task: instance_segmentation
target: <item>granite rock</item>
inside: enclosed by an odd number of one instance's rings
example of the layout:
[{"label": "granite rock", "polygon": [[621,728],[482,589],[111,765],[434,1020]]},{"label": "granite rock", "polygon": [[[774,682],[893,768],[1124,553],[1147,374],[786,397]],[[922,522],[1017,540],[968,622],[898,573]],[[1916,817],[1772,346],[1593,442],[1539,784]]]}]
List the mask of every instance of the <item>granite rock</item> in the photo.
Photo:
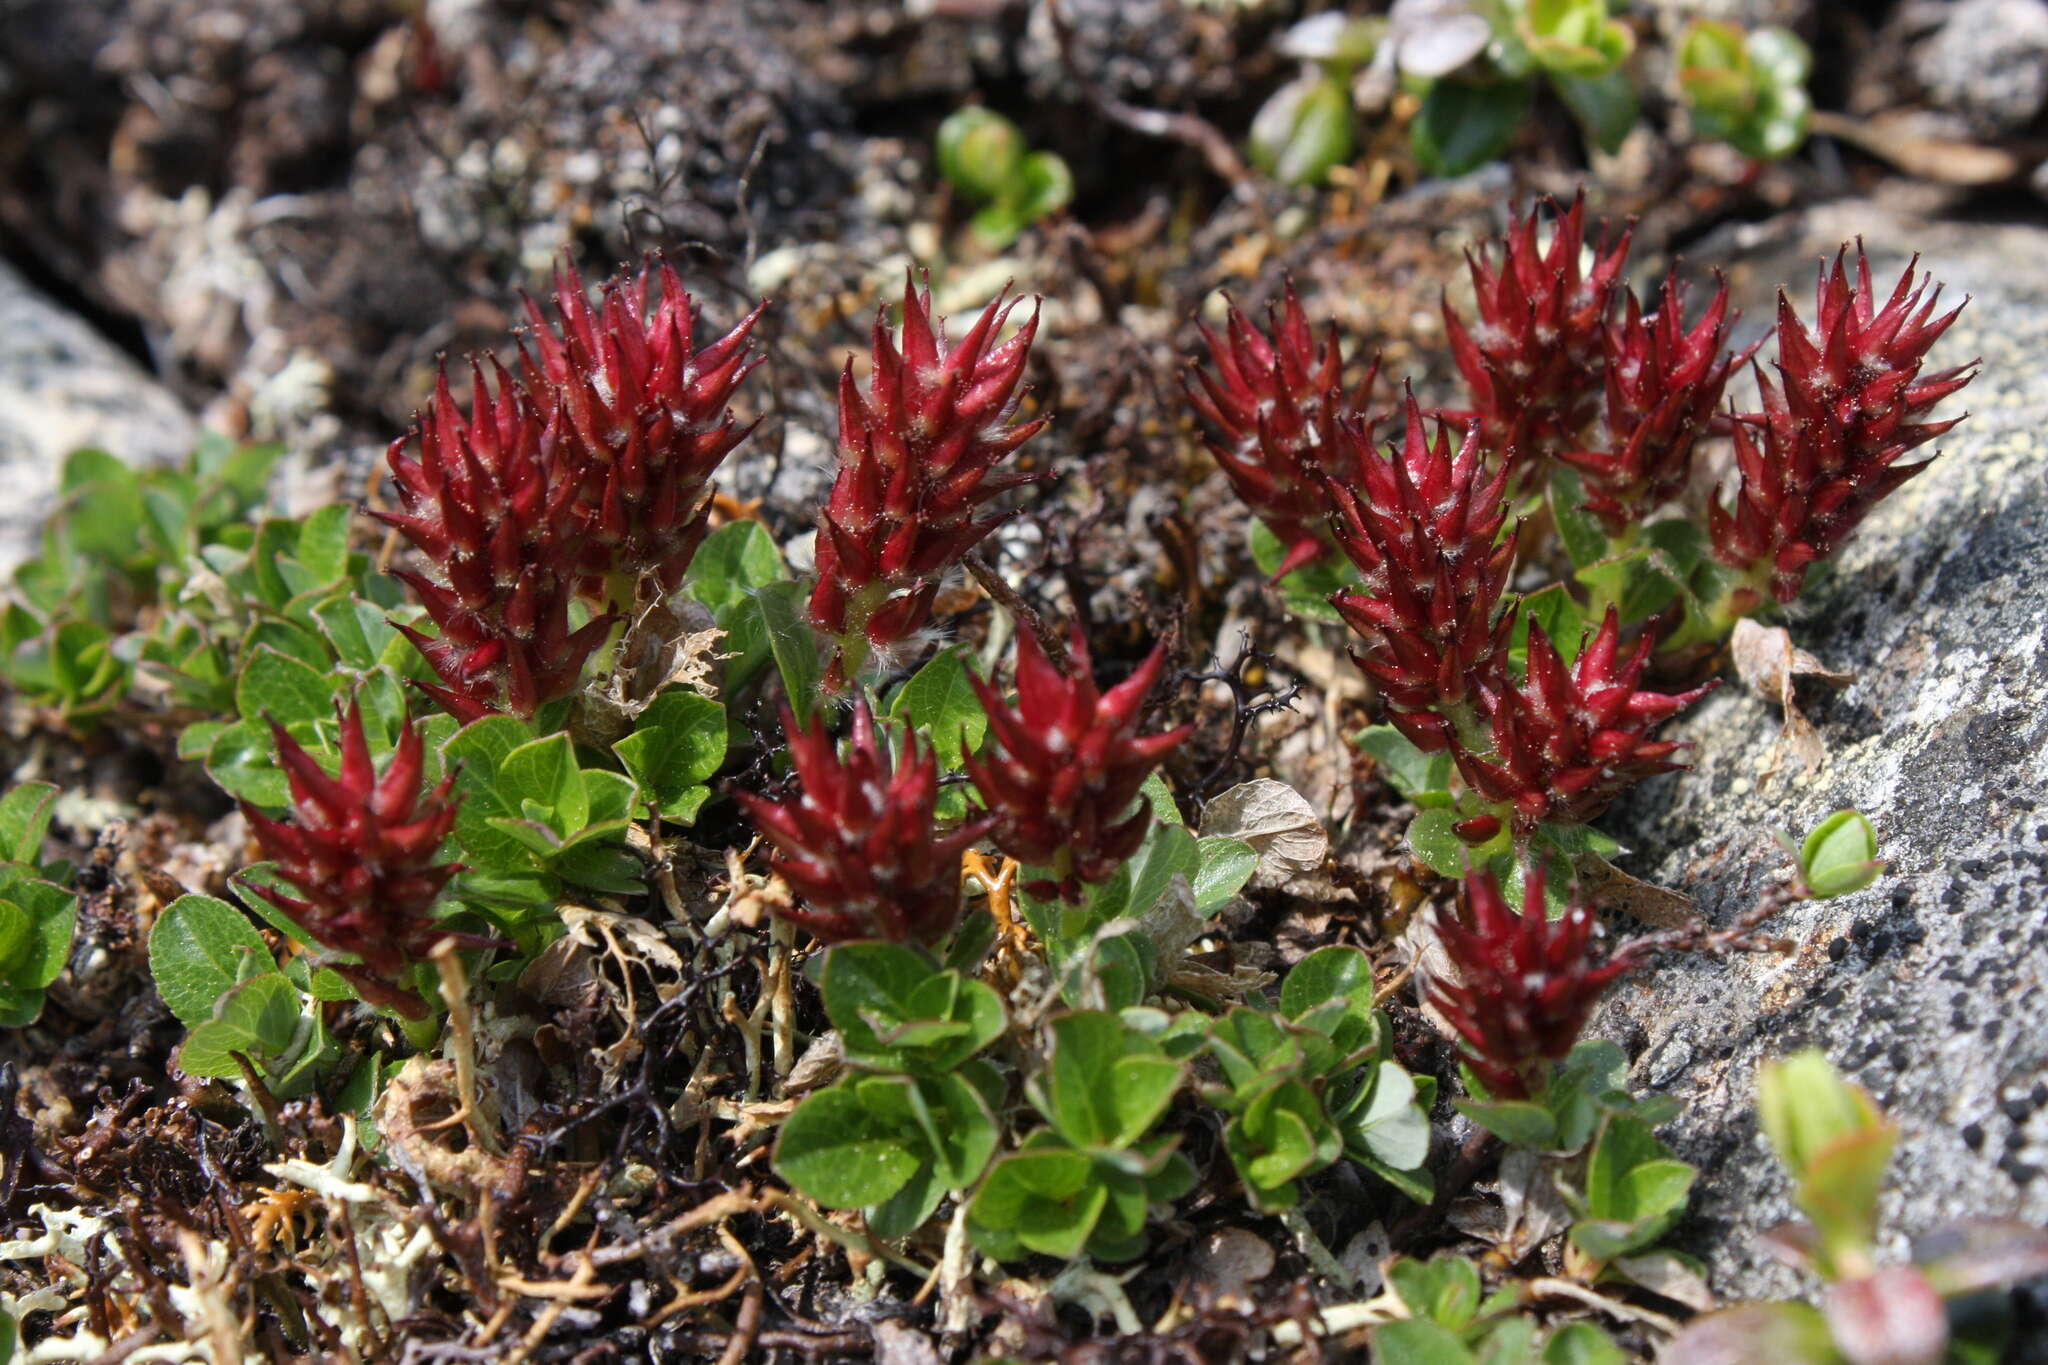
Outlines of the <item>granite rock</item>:
[{"label": "granite rock", "polygon": [[[1702,1172],[1680,1244],[1707,1259],[1716,1291],[1735,1298],[1800,1292],[1800,1279],[1765,1253],[1758,1234],[1793,1215],[1786,1182],[1754,1119],[1754,1075],[1759,1060],[1816,1045],[1892,1113],[1902,1130],[1883,1207],[1889,1254],[1904,1257],[1908,1238],[1968,1213],[2048,1220],[2048,1031],[2040,1026],[2048,969],[2048,578],[2040,570],[2048,551],[2048,400],[2036,359],[2048,343],[2048,234],[2035,227],[1898,222],[1869,204],[1820,209],[1787,230],[1752,232],[1762,249],[1720,254],[1755,317],[1769,317],[1764,281],[1793,280],[1795,302],[1809,303],[1813,263],[1843,240],[1863,234],[1888,285],[1910,249],[1970,307],[1934,354],[1937,365],[1983,356],[1983,373],[1960,400],[1973,414],[1943,440],[1939,460],[1878,510],[1784,621],[1796,643],[1855,680],[1800,696],[1828,751],[1810,775],[1789,755],[1771,773],[1778,709],[1728,685],[1671,730],[1697,745],[1695,771],[1653,782],[1613,825],[1634,850],[1625,867],[1693,896],[1709,919],[1725,924],[1788,867],[1771,831],[1804,831],[1833,809],[1855,806],[1872,818],[1891,869],[1870,889],[1838,900],[1799,906],[1774,922],[1797,952],[1671,962],[1616,989],[1592,1029],[1631,1047],[1636,1086],[1665,1091],[1687,1106],[1667,1137]],[[1695,263],[1717,263],[1704,242]]]},{"label": "granite rock", "polygon": [[2048,104],[2048,0],[1964,0],[1948,8],[1936,30],[1913,50],[1913,73],[1936,107],[1961,115],[1975,133],[1989,138],[2012,134],[2031,124]]},{"label": "granite rock", "polygon": [[0,264],[0,380],[0,574],[34,551],[64,457],[79,447],[96,446],[135,462],[172,460],[188,452],[197,432],[191,415],[144,369],[85,322],[36,291],[4,262]]}]

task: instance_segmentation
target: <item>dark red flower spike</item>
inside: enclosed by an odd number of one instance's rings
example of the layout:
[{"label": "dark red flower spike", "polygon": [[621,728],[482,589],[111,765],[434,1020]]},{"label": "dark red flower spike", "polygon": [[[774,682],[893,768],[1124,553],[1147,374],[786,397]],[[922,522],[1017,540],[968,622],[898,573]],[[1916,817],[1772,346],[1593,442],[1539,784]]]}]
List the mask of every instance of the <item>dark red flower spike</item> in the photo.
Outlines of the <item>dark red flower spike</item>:
[{"label": "dark red flower spike", "polygon": [[850,360],[840,382],[839,474],[820,518],[816,552],[817,582],[808,608],[812,625],[835,641],[825,684],[840,691],[871,654],[893,659],[928,628],[941,581],[977,543],[1008,517],[983,510],[998,495],[1044,476],[996,472],[995,467],[1044,426],[1046,418],[1016,422],[1019,388],[1037,326],[1036,313],[1007,341],[999,336],[1017,301],[1000,296],[989,304],[958,345],[950,347],[932,319],[930,296],[906,282],[900,348],[879,314],[872,334],[872,371],[865,395],[855,382]]},{"label": "dark red flower spike", "polygon": [[1205,325],[1200,328],[1209,354],[1209,367],[1190,366],[1183,374],[1183,387],[1190,404],[1211,429],[1206,443],[1238,495],[1288,548],[1274,581],[1325,557],[1333,547],[1323,476],[1351,485],[1359,481],[1357,443],[1337,439],[1337,421],[1345,414],[1364,415],[1378,371],[1377,359],[1354,394],[1345,394],[1342,381],[1342,359],[1334,323],[1320,337],[1312,332],[1290,279],[1281,306],[1268,310],[1268,334],[1260,332],[1233,303],[1229,307],[1224,336]]},{"label": "dark red flower spike", "polygon": [[1575,898],[1557,920],[1546,917],[1544,871],[1540,864],[1529,869],[1524,884],[1524,909],[1518,914],[1507,904],[1491,871],[1474,870],[1465,877],[1459,913],[1435,915],[1432,926],[1456,973],[1456,980],[1432,974],[1424,991],[1429,1003],[1458,1035],[1467,1064],[1496,1099],[1524,1099],[1547,1087],[1546,1065],[1567,1056],[1600,996],[1611,982],[1638,964],[1624,948],[1596,966],[1589,952],[1598,924],[1593,908]]},{"label": "dark red flower spike", "polygon": [[406,569],[393,572],[412,589],[440,630],[438,639],[401,625],[438,674],[442,685],[423,688],[465,723],[500,708],[522,717],[576,689],[589,656],[603,641],[615,617],[602,615],[572,630],[569,613],[584,535],[576,504],[574,441],[563,429],[561,413],[546,417],[494,359],[495,395],[486,384],[482,362],[472,361],[472,417],[465,418],[455,403],[443,366],[432,403],[408,435],[393,442],[386,455],[405,511],[374,513],[405,536],[433,564],[433,577]]},{"label": "dark red flower spike", "polygon": [[1623,309],[1604,330],[1605,403],[1600,450],[1559,452],[1583,474],[1587,506],[1616,537],[1685,491],[1697,440],[1726,422],[1716,416],[1727,381],[1735,369],[1748,361],[1755,348],[1738,355],[1724,351],[1727,331],[1737,316],[1729,311],[1727,283],[1717,276],[1716,293],[1702,317],[1688,331],[1683,323],[1685,290],[1674,269],[1665,282],[1657,310],[1645,314],[1632,291],[1623,290]]},{"label": "dark red flower spike", "polygon": [[1032,895],[1079,900],[1083,883],[1105,881],[1142,843],[1151,816],[1146,809],[1131,810],[1147,777],[1189,734],[1191,726],[1147,736],[1140,734],[1140,709],[1165,663],[1164,641],[1129,678],[1104,693],[1095,684],[1084,637],[1077,623],[1069,636],[1069,673],[1061,675],[1029,629],[1016,633],[1017,708],[1010,708],[995,687],[975,674],[969,675],[990,722],[991,745],[982,755],[966,754],[963,763],[994,820],[994,841],[1005,855],[1048,874],[1025,885]]},{"label": "dark red flower spike", "polygon": [[1783,290],[1779,298],[1777,381],[1757,373],[1765,411],[1738,419],[1734,431],[1740,482],[1732,505],[1710,507],[1710,538],[1721,562],[1752,575],[1756,594],[1767,588],[1780,603],[1794,599],[1811,564],[1832,554],[1878,503],[1930,463],[1899,464],[1901,457],[1946,432],[1961,418],[1927,422],[1933,407],[1976,377],[1972,365],[1921,374],[1925,355],[1962,309],[1936,314],[1941,288],[1910,263],[1881,305],[1860,246],[1853,284],[1845,267],[1846,247],[1819,277],[1813,329],[1803,325]]},{"label": "dark red flower spike", "polygon": [[961,855],[993,823],[985,816],[942,835],[935,827],[934,812],[939,793],[937,762],[912,734],[906,735],[900,757],[893,760],[864,701],[855,704],[850,741],[843,756],[819,717],[806,728],[784,707],[783,722],[802,795],[777,802],[745,791],[734,793],[764,835],[777,846],[771,865],[805,901],[801,908],[782,913],[825,943],[874,938],[929,943],[942,938],[957,922],[961,904]]},{"label": "dark red flower spike", "polygon": [[316,941],[331,949],[357,956],[361,964],[336,966],[369,999],[424,1018],[421,1002],[394,984],[406,965],[422,959],[442,937],[473,944],[481,941],[442,930],[430,917],[431,906],[459,865],[436,862],[437,852],[453,828],[459,800],[451,798],[452,774],[430,790],[424,787],[424,752],[419,732],[408,717],[382,776],[374,770],[359,704],[352,699],[341,714],[341,771],[332,777],[281,725],[271,722],[278,760],[291,787],[290,821],[272,820],[245,801],[240,805],[262,850],[299,896],[272,893],[273,901]]},{"label": "dark red flower spike", "polygon": [[[524,384],[537,408],[562,405],[564,435],[574,435],[577,511],[586,531],[581,554],[585,595],[603,603],[608,579],[616,596],[631,596],[631,582],[651,574],[662,593],[678,588],[707,526],[712,474],[754,426],[741,426],[729,408],[735,391],[761,359],[750,350],[750,335],[765,301],[723,336],[696,350],[691,300],[671,266],[649,260],[631,282],[620,276],[606,283],[594,308],[573,265],[557,271],[553,298],[560,323],[551,326],[534,300],[526,299],[534,351],[522,350]],[[648,308],[657,279],[660,301]]]},{"label": "dark red flower spike", "polygon": [[1508,226],[1499,260],[1467,253],[1478,320],[1469,328],[1445,299],[1442,309],[1453,358],[1469,391],[1471,410],[1445,414],[1461,422],[1477,416],[1486,448],[1498,456],[1518,461],[1524,483],[1540,478],[1544,457],[1581,446],[1580,436],[1597,412],[1603,368],[1602,336],[1615,286],[1629,250],[1632,225],[1611,245],[1597,245],[1591,270],[1583,269],[1584,191],[1558,219],[1547,248],[1537,246],[1538,210],[1534,205]]},{"label": "dark red flower spike", "polygon": [[1358,483],[1352,487],[1331,479],[1325,486],[1337,542],[1364,576],[1362,589],[1337,595],[1333,605],[1366,645],[1356,662],[1381,690],[1392,722],[1424,750],[1441,750],[1449,740],[1449,723],[1438,711],[1466,699],[1472,677],[1483,675],[1506,647],[1510,618],[1498,609],[1515,554],[1515,532],[1505,535],[1507,469],[1488,465],[1475,421],[1454,453],[1445,424],[1430,441],[1422,411],[1409,393],[1403,444],[1386,459],[1369,452],[1369,431],[1355,419],[1339,419],[1337,441],[1354,449]]},{"label": "dark red flower spike", "polygon": [[1479,685],[1480,709],[1488,724],[1492,753],[1482,757],[1455,743],[1452,755],[1466,781],[1487,800],[1512,807],[1517,830],[1530,831],[1540,822],[1579,823],[1596,817],[1617,795],[1645,777],[1685,766],[1672,759],[1686,745],[1651,738],[1651,731],[1718,685],[1714,682],[1675,696],[1638,688],[1654,641],[1646,631],[1625,658],[1620,653],[1618,615],[1612,606],[1574,665],[1568,667],[1538,622],[1529,622],[1526,679],[1516,686],[1501,666]]}]

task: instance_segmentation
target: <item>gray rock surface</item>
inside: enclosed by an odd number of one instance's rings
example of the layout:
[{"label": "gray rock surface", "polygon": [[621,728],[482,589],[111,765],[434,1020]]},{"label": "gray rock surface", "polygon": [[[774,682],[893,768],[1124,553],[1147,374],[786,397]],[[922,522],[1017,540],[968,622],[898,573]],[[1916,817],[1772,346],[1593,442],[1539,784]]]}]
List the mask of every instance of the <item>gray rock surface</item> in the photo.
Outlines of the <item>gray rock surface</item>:
[{"label": "gray rock surface", "polygon": [[1913,73],[1937,106],[1961,115],[1978,134],[1993,138],[2026,128],[2048,105],[2048,0],[1963,0],[1950,8],[1937,31],[1913,50]]},{"label": "gray rock surface", "polygon": [[[1711,919],[1725,924],[1787,866],[1769,831],[1805,831],[1831,810],[1853,805],[1873,819],[1891,871],[1864,893],[1787,912],[1776,927],[1799,943],[1797,953],[1674,962],[1618,988],[1593,1028],[1632,1047],[1635,1084],[1665,1090],[1688,1107],[1671,1131],[1673,1146],[1703,1169],[1682,1243],[1708,1260],[1717,1292],[1746,1297],[1797,1292],[1799,1279],[1764,1253],[1756,1234],[1793,1215],[1785,1181],[1754,1120],[1754,1072],[1761,1059],[1817,1045],[1896,1117],[1901,1132],[1883,1208],[1892,1255],[1904,1256],[1907,1237],[1968,1213],[2048,1220],[2048,726],[2048,396],[2039,361],[2048,350],[2048,232],[2026,227],[1912,224],[1856,204],[1822,211],[1756,253],[1723,256],[1753,318],[1769,316],[1759,285],[1785,278],[1805,313],[1817,256],[1862,233],[1888,286],[1910,249],[1970,307],[1934,354],[1937,365],[1983,356],[1983,374],[1959,400],[1973,415],[1944,440],[1940,459],[1881,508],[1786,620],[1795,642],[1856,679],[1837,693],[1801,694],[1829,752],[1810,776],[1791,758],[1767,776],[1778,709],[1729,684],[1672,730],[1698,744],[1696,771],[1655,782],[1622,820],[1630,870],[1693,895]],[[1703,243],[1694,263],[1715,262]]]},{"label": "gray rock surface", "polygon": [[79,447],[96,446],[137,463],[175,459],[189,450],[197,432],[192,417],[150,374],[84,322],[31,288],[12,268],[0,261],[0,409],[0,574],[32,552],[65,456]]}]

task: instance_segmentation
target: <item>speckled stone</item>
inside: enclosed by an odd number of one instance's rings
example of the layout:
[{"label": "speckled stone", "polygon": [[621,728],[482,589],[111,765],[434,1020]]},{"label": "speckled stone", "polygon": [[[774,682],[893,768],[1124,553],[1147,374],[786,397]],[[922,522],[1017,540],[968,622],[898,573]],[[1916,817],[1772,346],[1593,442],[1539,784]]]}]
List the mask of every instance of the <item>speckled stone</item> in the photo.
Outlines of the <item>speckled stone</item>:
[{"label": "speckled stone", "polygon": [[189,450],[197,432],[192,418],[166,388],[82,320],[38,293],[4,262],[0,262],[0,439],[0,574],[34,551],[64,457],[73,450],[93,445],[137,463],[175,459]]},{"label": "speckled stone", "polygon": [[1883,1208],[1889,1254],[1904,1257],[1907,1237],[1969,1213],[2048,1221],[2048,1109],[2034,1099],[2048,1073],[2048,578],[2048,392],[2040,366],[2048,344],[2048,232],[2026,226],[1905,224],[1865,204],[1820,211],[1755,256],[1697,254],[1694,265],[1722,264],[1755,291],[1745,302],[1752,319],[1770,316],[1761,283],[1785,278],[1808,308],[1814,260],[1860,232],[1887,288],[1910,249],[1970,307],[1933,355],[1937,366],[1983,356],[1983,375],[1959,399],[1973,415],[1941,442],[1942,457],[1879,510],[1786,620],[1795,642],[1856,679],[1834,695],[1818,688],[1809,705],[1829,755],[1810,777],[1792,759],[1767,777],[1764,763],[1780,724],[1776,708],[1729,684],[1672,730],[1697,744],[1695,772],[1657,781],[1615,824],[1636,851],[1625,867],[1692,895],[1715,922],[1738,915],[1786,864],[1769,831],[1804,831],[1833,809],[1855,806],[1873,819],[1891,871],[1863,893],[1787,912],[1776,927],[1799,943],[1797,953],[1674,962],[1617,990],[1593,1027],[1605,1037],[1641,1039],[1633,1081],[1683,1100],[1687,1112],[1667,1131],[1676,1150],[1703,1169],[1681,1244],[1707,1260],[1717,1292],[1746,1298],[1811,1290],[1760,1247],[1759,1232],[1796,1215],[1753,1115],[1758,1061],[1814,1044],[1897,1118],[1901,1133]]}]

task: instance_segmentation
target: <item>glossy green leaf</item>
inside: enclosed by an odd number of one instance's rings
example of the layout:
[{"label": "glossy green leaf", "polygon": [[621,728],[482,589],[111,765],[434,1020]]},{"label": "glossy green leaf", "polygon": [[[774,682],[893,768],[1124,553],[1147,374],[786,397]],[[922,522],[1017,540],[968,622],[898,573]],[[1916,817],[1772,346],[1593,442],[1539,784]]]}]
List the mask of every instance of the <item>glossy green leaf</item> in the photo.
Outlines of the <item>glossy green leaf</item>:
[{"label": "glossy green leaf", "polygon": [[1068,1261],[1078,1257],[1089,1241],[1110,1194],[1087,1155],[1055,1144],[1030,1145],[1001,1159],[989,1171],[969,1205],[969,1231],[977,1246],[997,1260],[1014,1260],[1031,1251]]},{"label": "glossy green leaf", "polygon": [[1221,836],[1208,836],[1197,840],[1198,863],[1192,882],[1196,914],[1206,917],[1230,902],[1248,881],[1258,865],[1258,853],[1252,846],[1240,840]]},{"label": "glossy green leaf", "polygon": [[753,591],[752,597],[790,704],[799,721],[807,724],[819,701],[823,667],[818,637],[808,621],[801,584],[776,583]]},{"label": "glossy green leaf", "polygon": [[9,860],[32,866],[39,865],[42,846],[60,790],[49,782],[31,781],[13,786],[0,800],[0,860]]},{"label": "glossy green leaf", "polygon": [[1831,813],[1809,833],[1800,850],[1801,869],[1808,888],[1817,899],[1826,899],[1865,889],[1882,873],[1884,864],[1878,861],[1875,831],[1866,817],[1851,808]]},{"label": "glossy green leaf", "polygon": [[1463,877],[1472,849],[1454,833],[1453,827],[1458,818],[1454,811],[1444,808],[1425,809],[1409,824],[1406,841],[1414,855],[1434,872],[1447,877]]},{"label": "glossy green leaf", "polygon": [[966,647],[954,645],[941,651],[906,682],[891,701],[888,715],[928,733],[942,772],[959,773],[963,753],[978,749],[986,733],[989,721],[969,680]]},{"label": "glossy green leaf", "polygon": [[167,1007],[190,1028],[213,1018],[215,1003],[239,982],[255,975],[276,972],[275,964],[263,940],[242,912],[215,898],[188,893],[162,912],[151,932],[148,946],[151,974]]},{"label": "glossy green leaf", "polygon": [[1392,725],[1376,725],[1360,730],[1353,740],[1359,748],[1372,755],[1379,764],[1381,773],[1396,790],[1419,807],[1448,805],[1452,799],[1449,790],[1453,764],[1450,752],[1425,753]]},{"label": "glossy green leaf", "polygon": [[784,577],[786,572],[779,550],[766,528],[755,520],[734,521],[710,533],[693,557],[684,590],[699,602],[715,609],[742,601],[750,590],[764,587]]},{"label": "glossy green leaf", "polygon": [[236,708],[245,721],[261,722],[272,718],[288,726],[296,722],[316,723],[333,720],[340,677],[264,644],[251,651],[236,684]]},{"label": "glossy green leaf", "polygon": [[1446,78],[1433,82],[1411,127],[1411,150],[1420,164],[1433,175],[1458,177],[1502,156],[1526,114],[1531,89],[1526,81],[1477,82]]},{"label": "glossy green leaf", "polygon": [[781,1127],[774,1154],[774,1169],[801,1192],[829,1208],[855,1208],[881,1203],[895,1193],[916,1171],[918,1163],[901,1129],[870,1113],[851,1083],[843,1083],[807,1096]]},{"label": "glossy green leaf", "polygon": [[1143,1136],[1169,1104],[1182,1076],[1182,1066],[1166,1056],[1156,1043],[1107,1012],[1078,1011],[1054,1020],[1049,1074],[1044,1078],[1045,1114],[1062,1136],[1076,1147],[1129,1148]]},{"label": "glossy green leaf", "polygon": [[661,694],[636,719],[634,732],[612,746],[640,791],[654,809],[669,819],[688,821],[709,792],[704,784],[724,762],[728,741],[727,715],[721,703],[683,689],[672,689]]},{"label": "glossy green leaf", "polygon": [[176,1054],[177,1065],[192,1076],[234,1078],[242,1074],[232,1054],[241,1053],[260,1069],[265,1059],[282,1051],[291,1041],[301,1018],[300,997],[283,975],[272,970],[236,984],[218,999],[209,1018],[194,1025]]},{"label": "glossy green leaf", "polygon": [[1453,1331],[1462,1331],[1476,1319],[1481,1299],[1481,1282],[1477,1267],[1463,1257],[1445,1251],[1425,1262],[1402,1256],[1386,1266],[1387,1280],[1416,1319],[1426,1320]]}]

